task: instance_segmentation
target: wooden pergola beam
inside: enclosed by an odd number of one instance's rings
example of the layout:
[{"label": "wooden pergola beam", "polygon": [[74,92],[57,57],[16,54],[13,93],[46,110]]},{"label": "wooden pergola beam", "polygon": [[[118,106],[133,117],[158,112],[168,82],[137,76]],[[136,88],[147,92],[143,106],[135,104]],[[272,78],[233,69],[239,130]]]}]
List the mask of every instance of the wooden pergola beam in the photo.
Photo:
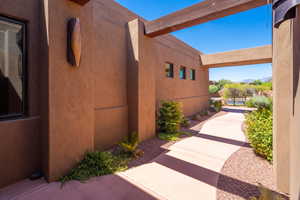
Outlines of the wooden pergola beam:
[{"label": "wooden pergola beam", "polygon": [[252,48],[237,50],[225,52],[213,54],[204,54],[200,55],[200,59],[203,67],[214,68],[218,67],[235,66],[248,65],[255,64],[272,63],[272,45],[266,45],[268,46],[264,46]]},{"label": "wooden pergola beam", "polygon": [[149,22],[145,24],[145,34],[150,37],[154,37],[172,32],[203,23],[230,15],[234,14],[264,5],[268,3],[268,0],[207,0],[173,13],[160,18]]}]

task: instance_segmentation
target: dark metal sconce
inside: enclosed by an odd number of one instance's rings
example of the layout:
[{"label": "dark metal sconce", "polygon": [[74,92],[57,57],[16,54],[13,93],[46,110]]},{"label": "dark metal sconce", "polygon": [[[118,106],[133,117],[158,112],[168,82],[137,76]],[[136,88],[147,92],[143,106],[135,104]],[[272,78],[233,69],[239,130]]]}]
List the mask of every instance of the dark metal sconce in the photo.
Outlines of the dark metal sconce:
[{"label": "dark metal sconce", "polygon": [[73,66],[77,66],[77,68],[80,64],[81,56],[81,50],[82,46],[81,41],[81,37],[80,22],[79,18],[73,18],[68,21],[67,32],[67,58],[69,63]]},{"label": "dark metal sconce", "polygon": [[273,0],[273,21],[274,27],[278,28],[280,24],[284,21],[295,17],[296,15],[296,5],[297,7],[300,3],[300,0]]},{"label": "dark metal sconce", "polygon": [[81,5],[84,5],[90,1],[91,0],[70,0]]}]

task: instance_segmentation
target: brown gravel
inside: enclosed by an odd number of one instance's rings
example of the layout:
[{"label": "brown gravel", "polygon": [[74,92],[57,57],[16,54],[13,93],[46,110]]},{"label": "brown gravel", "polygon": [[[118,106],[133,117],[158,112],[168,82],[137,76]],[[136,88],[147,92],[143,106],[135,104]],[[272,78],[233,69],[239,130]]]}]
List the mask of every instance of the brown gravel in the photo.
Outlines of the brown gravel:
[{"label": "brown gravel", "polygon": [[[258,156],[253,152],[252,148],[247,147],[243,147],[231,156],[226,162],[221,171],[221,174],[219,178],[217,196],[217,200],[237,200],[248,199],[253,196],[259,196],[258,182],[259,183],[268,188],[275,191],[275,182],[272,165],[264,159]],[[286,196],[285,199],[289,199]]]}]

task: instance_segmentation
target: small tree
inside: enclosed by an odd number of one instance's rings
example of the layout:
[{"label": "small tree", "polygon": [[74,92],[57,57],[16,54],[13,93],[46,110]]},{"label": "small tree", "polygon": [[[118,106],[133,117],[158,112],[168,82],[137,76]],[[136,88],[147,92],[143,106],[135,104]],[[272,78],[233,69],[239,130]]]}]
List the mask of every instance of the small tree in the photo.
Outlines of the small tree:
[{"label": "small tree", "polygon": [[237,88],[228,88],[226,93],[229,97],[233,99],[233,104],[236,105],[236,98],[239,98],[241,93],[241,90]]},{"label": "small tree", "polygon": [[160,131],[166,133],[175,133],[179,131],[181,122],[183,121],[183,116],[181,103],[180,103],[173,101],[163,101],[161,106],[159,110],[159,114],[157,123]]},{"label": "small tree", "polygon": [[210,94],[214,94],[216,93],[221,89],[219,88],[215,85],[210,85],[209,88],[209,92]]},{"label": "small tree", "polygon": [[243,84],[243,86],[242,84],[240,88],[241,90],[241,96],[244,100],[246,102],[248,97],[253,97],[255,93],[255,91],[256,91],[254,87],[248,84]]},{"label": "small tree", "polygon": [[229,98],[233,100],[233,104],[236,105],[236,98],[238,98],[242,96],[242,92],[241,85],[239,84],[228,84],[224,86],[226,87],[225,88],[224,95],[227,100]]},{"label": "small tree", "polygon": [[260,80],[256,80],[251,83],[249,84],[256,85],[262,85],[264,83]]},{"label": "small tree", "polygon": [[219,88],[220,91],[222,89],[226,86],[224,85],[231,84],[232,84],[232,81],[224,79],[220,79],[222,80],[217,81],[215,85]]}]

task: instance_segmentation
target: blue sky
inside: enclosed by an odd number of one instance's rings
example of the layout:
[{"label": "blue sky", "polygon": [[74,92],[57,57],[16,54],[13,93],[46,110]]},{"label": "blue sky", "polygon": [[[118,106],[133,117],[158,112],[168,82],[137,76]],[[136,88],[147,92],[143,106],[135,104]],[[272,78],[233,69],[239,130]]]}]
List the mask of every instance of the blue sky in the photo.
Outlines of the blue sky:
[{"label": "blue sky", "polygon": [[[271,5],[265,6],[250,10],[206,23],[172,33],[176,37],[193,47],[203,52],[208,54],[232,50],[267,45],[272,43],[272,20]],[[122,5],[148,20],[152,20],[168,14],[199,2],[201,2],[201,0],[135,0],[116,0]],[[229,79],[235,81],[240,81],[246,79],[258,79],[271,76],[272,74],[272,68],[271,64],[262,64],[260,65],[255,65],[239,67],[234,67],[210,69],[210,80]]]}]

